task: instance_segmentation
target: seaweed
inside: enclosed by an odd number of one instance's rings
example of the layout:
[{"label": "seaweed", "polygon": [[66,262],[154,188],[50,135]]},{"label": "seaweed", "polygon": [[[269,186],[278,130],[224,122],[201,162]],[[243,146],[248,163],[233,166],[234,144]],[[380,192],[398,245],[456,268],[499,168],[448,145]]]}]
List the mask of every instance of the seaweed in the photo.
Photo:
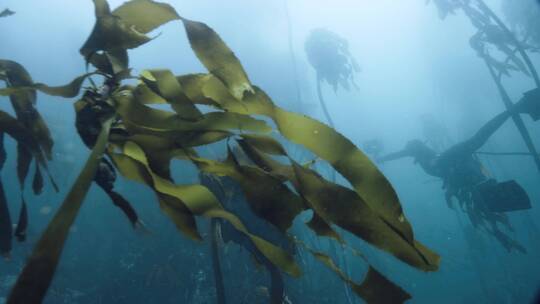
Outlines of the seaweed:
[{"label": "seaweed", "polygon": [[[178,184],[172,179],[170,163],[174,158],[194,164],[200,172],[214,176],[231,178],[240,185],[251,209],[259,219],[273,226],[286,238],[293,221],[301,211],[311,210],[315,216],[307,226],[320,236],[331,237],[347,245],[335,227],[342,229],[393,255],[403,262],[423,271],[438,270],[439,256],[416,240],[393,187],[366,155],[349,140],[329,126],[308,117],[279,108],[262,90],[251,83],[239,60],[215,31],[203,23],[180,17],[171,5],[150,0],[131,0],[112,11],[105,0],[94,0],[96,23],[92,32],[80,51],[91,71],[63,86],[53,87],[31,81],[11,82],[8,88],[0,89],[0,94],[14,98],[25,94],[29,99],[38,90],[50,95],[72,98],[82,95],[74,104],[79,135],[91,151],[84,167],[38,242],[10,294],[7,303],[41,303],[54,277],[70,227],[77,216],[90,186],[94,181],[111,194],[117,172],[123,177],[146,186],[154,192],[160,207],[182,233],[195,241],[203,239],[194,218],[205,218],[226,223],[251,243],[255,250],[277,270],[294,277],[300,276],[302,271],[291,253],[251,231],[237,214],[224,208],[220,198],[203,184]],[[128,51],[150,42],[149,32],[171,21],[180,21],[186,31],[190,46],[209,73],[177,76],[168,70],[147,69],[136,76],[131,76]],[[357,284],[335,266],[323,252],[312,253],[335,272],[361,297],[370,303],[403,302],[411,296],[371,267],[363,283]],[[30,140],[25,136],[38,120],[21,121],[8,116],[0,121],[1,130],[19,139],[44,170],[51,144],[43,134],[48,134],[41,123],[31,130],[40,136]],[[328,163],[350,183],[350,188],[327,180],[308,166],[302,166],[292,159],[284,145],[271,136],[272,132],[277,133],[290,142],[298,144]],[[197,148],[224,141],[237,143],[250,161],[238,157],[239,150],[229,147],[225,160],[203,158],[198,154]],[[114,194],[111,199],[134,224],[138,222],[134,206]],[[150,105],[168,103],[173,111],[158,109]],[[201,112],[199,105],[211,106],[212,112]],[[260,117],[265,117],[276,125],[275,129]],[[94,78],[102,78],[102,83],[97,85]],[[91,86],[82,88],[87,81]]]},{"label": "seaweed", "polygon": [[0,12],[0,18],[7,17],[11,16],[15,14],[15,12],[10,10],[10,9],[7,8],[5,9],[4,10]]},{"label": "seaweed", "polygon": [[360,69],[355,59],[349,52],[347,40],[332,32],[326,29],[313,29],[305,43],[305,49],[309,62],[316,71],[317,79],[317,92],[320,103],[326,118],[330,126],[335,126],[323,97],[321,88],[321,84],[325,82],[331,85],[336,93],[340,86],[346,90],[350,90],[351,86],[357,87],[354,81],[354,76]]}]

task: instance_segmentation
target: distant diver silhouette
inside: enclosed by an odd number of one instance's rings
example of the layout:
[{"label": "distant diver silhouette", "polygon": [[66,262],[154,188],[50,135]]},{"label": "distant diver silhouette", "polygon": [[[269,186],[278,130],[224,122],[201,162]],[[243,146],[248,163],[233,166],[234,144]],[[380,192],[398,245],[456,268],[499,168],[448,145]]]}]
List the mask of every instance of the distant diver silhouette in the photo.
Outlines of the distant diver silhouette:
[{"label": "distant diver silhouette", "polygon": [[500,242],[509,251],[515,249],[525,252],[523,247],[499,229],[499,224],[505,225],[508,229],[512,229],[504,212],[522,210],[531,208],[529,197],[523,188],[515,181],[499,182],[489,177],[474,154],[477,150],[481,148],[494,133],[515,113],[528,114],[536,121],[540,119],[540,89],[534,89],[524,94],[523,98],[509,110],[502,112],[489,121],[483,126],[469,139],[453,146],[439,154],[433,150],[420,140],[413,140],[408,142],[403,150],[376,159],[380,163],[407,157],[413,157],[415,162],[419,164],[427,174],[442,179],[446,202],[450,208],[453,208],[453,198],[457,199],[462,210],[467,213],[473,226],[483,228]]}]

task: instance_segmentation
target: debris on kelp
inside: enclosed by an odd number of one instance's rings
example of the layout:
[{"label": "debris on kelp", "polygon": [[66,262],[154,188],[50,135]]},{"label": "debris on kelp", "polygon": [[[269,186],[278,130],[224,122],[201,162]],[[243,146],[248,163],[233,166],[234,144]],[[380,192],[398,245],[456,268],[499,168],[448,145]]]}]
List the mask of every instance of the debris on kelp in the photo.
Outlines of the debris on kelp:
[{"label": "debris on kelp", "polygon": [[[88,122],[86,130],[78,130],[85,144],[92,150],[81,172],[39,241],[11,292],[8,303],[38,303],[43,299],[54,276],[67,237],[91,184],[101,179],[96,174],[101,167],[108,168],[103,189],[112,190],[116,172],[128,179],[145,185],[155,193],[160,207],[182,233],[195,240],[202,240],[195,218],[225,221],[248,241],[278,271],[294,277],[301,275],[300,267],[291,253],[254,233],[236,214],[225,209],[217,197],[205,186],[198,184],[176,184],[171,177],[171,159],[178,159],[194,163],[200,172],[234,179],[239,183],[250,206],[256,215],[284,234],[300,211],[310,210],[317,216],[318,225],[307,225],[321,236],[330,236],[345,242],[331,226],[336,225],[375,246],[392,254],[403,262],[423,271],[438,270],[439,256],[416,241],[410,224],[403,213],[398,196],[389,182],[369,159],[349,140],[329,126],[305,116],[289,112],[279,107],[259,88],[251,84],[241,63],[216,32],[205,24],[180,17],[170,5],[147,0],[131,0],[112,12],[105,0],[95,0],[96,26],[80,51],[88,64],[95,67],[97,71],[78,77],[66,86],[52,87],[35,82],[0,90],[0,95],[12,95],[37,89],[47,94],[69,98],[78,96],[84,82],[90,76],[103,77],[103,84],[85,88],[82,98],[74,104],[80,125],[82,120]],[[123,84],[124,79],[131,78],[127,51],[149,42],[148,32],[172,20],[181,20],[192,48],[209,73],[177,76],[168,70],[142,70],[136,84]],[[303,146],[318,158],[327,162],[351,184],[350,188],[328,181],[311,168],[297,164],[290,156],[284,146],[270,135],[273,129],[267,122],[253,116],[263,116],[274,122],[278,133],[286,140]],[[241,163],[230,150],[225,161],[202,158],[194,148],[225,140],[236,139],[253,164]],[[373,275],[368,275],[356,293],[367,300],[389,296],[380,294],[381,290],[372,285]],[[407,293],[395,286],[391,291],[395,299],[409,298]],[[155,103],[171,104],[173,112],[148,106]],[[202,104],[210,107],[215,111],[203,112],[197,107]],[[272,159],[274,155],[290,160],[288,164]],[[124,213],[133,221],[131,210],[123,209]],[[354,283],[347,276],[339,275],[348,284]]]}]

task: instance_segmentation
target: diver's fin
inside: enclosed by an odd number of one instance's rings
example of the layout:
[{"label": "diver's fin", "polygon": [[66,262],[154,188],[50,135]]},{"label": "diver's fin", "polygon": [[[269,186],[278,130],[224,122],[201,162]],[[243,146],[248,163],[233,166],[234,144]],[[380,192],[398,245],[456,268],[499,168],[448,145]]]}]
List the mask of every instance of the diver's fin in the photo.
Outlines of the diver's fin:
[{"label": "diver's fin", "polygon": [[522,102],[522,107],[521,111],[526,114],[530,115],[533,120],[536,121],[540,120],[540,88],[537,88],[524,93],[524,96],[520,102],[521,104]]},{"label": "diver's fin", "polygon": [[485,203],[488,209],[493,212],[507,212],[530,209],[531,205],[530,198],[522,187],[521,187],[515,180],[498,183],[494,182],[487,182],[477,186],[477,190]]}]

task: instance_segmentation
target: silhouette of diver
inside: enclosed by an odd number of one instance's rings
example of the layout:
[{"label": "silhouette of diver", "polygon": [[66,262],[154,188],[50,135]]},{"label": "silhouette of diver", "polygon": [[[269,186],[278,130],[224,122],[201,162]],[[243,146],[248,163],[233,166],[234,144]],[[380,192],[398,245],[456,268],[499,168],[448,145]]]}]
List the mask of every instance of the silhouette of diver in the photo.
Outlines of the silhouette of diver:
[{"label": "silhouette of diver", "polygon": [[453,146],[439,154],[430,148],[420,140],[413,140],[408,142],[403,150],[376,159],[380,163],[407,157],[413,157],[415,162],[419,164],[427,174],[442,179],[445,192],[445,198],[449,207],[453,209],[452,199],[456,198],[460,204],[462,210],[467,213],[473,226],[482,228],[497,239],[508,251],[517,250],[525,252],[523,247],[499,229],[499,223],[505,225],[508,229],[512,229],[504,212],[531,208],[529,198],[523,189],[514,181],[500,183],[488,177],[474,153],[485,144],[490,137],[514,114],[529,114],[535,121],[540,119],[540,89],[535,89],[524,94],[523,98],[510,109],[499,114],[485,124],[469,139]]}]

